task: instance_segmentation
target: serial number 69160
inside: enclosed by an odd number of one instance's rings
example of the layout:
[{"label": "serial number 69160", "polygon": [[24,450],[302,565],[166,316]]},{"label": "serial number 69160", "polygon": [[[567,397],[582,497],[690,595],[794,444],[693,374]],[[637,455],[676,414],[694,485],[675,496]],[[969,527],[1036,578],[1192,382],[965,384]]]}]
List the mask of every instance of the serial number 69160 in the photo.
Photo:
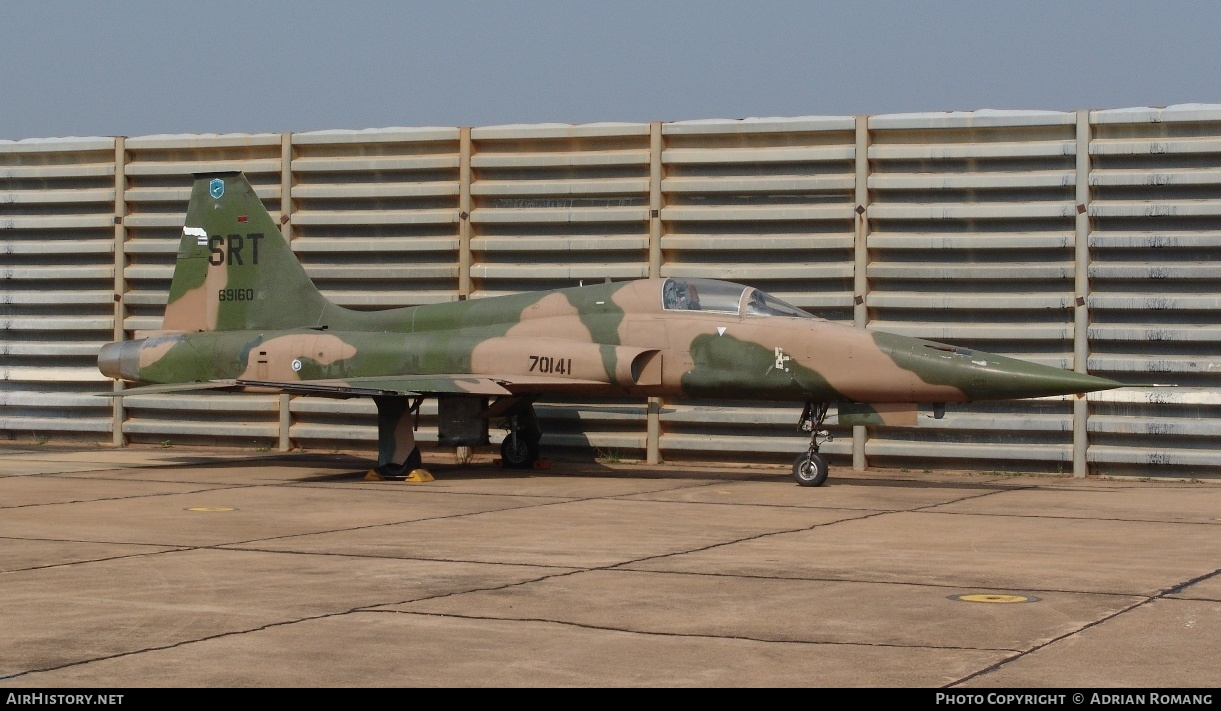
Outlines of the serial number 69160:
[{"label": "serial number 69160", "polygon": [[231,301],[254,301],[254,290],[251,288],[227,288],[218,290],[218,300],[222,302]]},{"label": "serial number 69160", "polygon": [[557,358],[542,356],[530,355],[531,362],[530,371],[535,372],[554,374],[571,374],[572,370],[572,362],[571,358]]}]

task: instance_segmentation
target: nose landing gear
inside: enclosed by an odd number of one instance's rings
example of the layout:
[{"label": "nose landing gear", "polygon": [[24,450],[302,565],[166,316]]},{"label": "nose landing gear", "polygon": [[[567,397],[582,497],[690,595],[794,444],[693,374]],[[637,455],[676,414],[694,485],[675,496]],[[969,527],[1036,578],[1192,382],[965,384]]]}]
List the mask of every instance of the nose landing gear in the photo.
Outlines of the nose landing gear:
[{"label": "nose landing gear", "polygon": [[821,429],[829,408],[829,403],[819,403],[807,402],[799,421],[799,431],[810,433],[811,437],[809,446],[806,452],[798,456],[793,465],[794,478],[801,486],[814,487],[822,485],[829,475],[829,467],[825,456],[819,453],[819,448],[822,443],[832,441],[833,437],[825,430]]}]

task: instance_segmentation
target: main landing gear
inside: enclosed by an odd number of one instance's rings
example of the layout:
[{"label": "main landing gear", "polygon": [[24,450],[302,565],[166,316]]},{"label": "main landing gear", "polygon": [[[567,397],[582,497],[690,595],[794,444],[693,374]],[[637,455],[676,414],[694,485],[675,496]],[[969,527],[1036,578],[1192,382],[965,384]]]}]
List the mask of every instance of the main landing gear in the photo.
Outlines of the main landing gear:
[{"label": "main landing gear", "polygon": [[526,469],[531,468],[539,457],[539,443],[541,439],[541,431],[531,403],[525,401],[506,412],[505,425],[508,432],[501,445],[502,464],[507,468]]},{"label": "main landing gear", "polygon": [[413,402],[402,396],[373,396],[378,412],[378,463],[373,472],[380,478],[400,480],[407,478],[422,465],[422,457],[415,440],[415,431],[418,424],[419,410],[424,397],[416,397]]},{"label": "main landing gear", "polygon": [[807,402],[799,421],[799,429],[803,432],[809,432],[811,436],[810,443],[807,451],[796,458],[793,467],[794,478],[802,486],[813,487],[822,485],[828,477],[829,467],[826,457],[818,452],[822,443],[832,441],[833,437],[825,430],[821,429],[829,408],[829,404]]}]

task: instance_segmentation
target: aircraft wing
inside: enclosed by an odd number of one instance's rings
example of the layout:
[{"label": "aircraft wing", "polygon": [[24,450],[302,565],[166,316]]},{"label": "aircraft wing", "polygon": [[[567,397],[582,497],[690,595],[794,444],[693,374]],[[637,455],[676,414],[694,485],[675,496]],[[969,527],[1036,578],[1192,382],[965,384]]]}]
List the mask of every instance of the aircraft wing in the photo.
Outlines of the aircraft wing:
[{"label": "aircraft wing", "polygon": [[378,376],[306,381],[266,381],[239,379],[234,382],[239,386],[271,389],[292,394],[309,394],[342,397],[350,396],[466,394],[473,395],[504,396],[524,393],[545,392],[605,385],[596,381],[557,377],[521,375],[503,375],[440,374],[424,375]]},{"label": "aircraft wing", "polygon": [[403,375],[296,381],[280,381],[241,379],[235,381],[236,385],[251,388],[267,389],[290,394],[332,396],[336,397],[393,395],[467,394],[490,395],[507,395],[511,393],[494,380],[485,376],[471,375]]},{"label": "aircraft wing", "polygon": [[299,395],[315,395],[335,397],[370,396],[458,394],[501,396],[528,393],[551,392],[600,386],[606,384],[591,380],[538,375],[494,375],[439,374],[421,375],[378,376],[337,379],[290,381],[231,379],[185,383],[159,384],[133,387],[115,392],[98,394],[104,397],[123,397],[139,395],[225,389],[257,389]]}]

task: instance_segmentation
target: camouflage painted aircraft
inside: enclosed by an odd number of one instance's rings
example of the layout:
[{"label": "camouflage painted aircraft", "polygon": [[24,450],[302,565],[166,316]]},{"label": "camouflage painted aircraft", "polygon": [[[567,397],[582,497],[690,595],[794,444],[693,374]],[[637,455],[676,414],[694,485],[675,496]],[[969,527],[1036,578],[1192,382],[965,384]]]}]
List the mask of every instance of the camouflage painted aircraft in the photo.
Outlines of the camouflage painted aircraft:
[{"label": "camouflage painted aircraft", "polygon": [[140,339],[108,344],[99,353],[99,368],[107,376],[141,386],[120,391],[120,395],[207,389],[373,398],[378,412],[378,474],[400,479],[421,465],[412,425],[424,397],[438,398],[439,444],[453,446],[488,445],[488,419],[506,422],[508,433],[500,449],[505,466],[528,467],[539,457],[540,429],[531,403],[540,397],[559,394],[781,401],[806,404],[798,426],[810,434],[810,444],[794,463],[794,476],[801,485],[818,486],[826,480],[829,465],[818,448],[828,434],[821,427],[831,404],[837,405],[840,424],[914,426],[918,403],[952,403],[1065,395],[1121,387],[1119,382],[958,347],[844,325],[817,318],[758,289],[723,281],[693,278],[646,279],[369,312],[354,311],[332,304],[316,289],[242,173],[196,174],[161,331]]}]

